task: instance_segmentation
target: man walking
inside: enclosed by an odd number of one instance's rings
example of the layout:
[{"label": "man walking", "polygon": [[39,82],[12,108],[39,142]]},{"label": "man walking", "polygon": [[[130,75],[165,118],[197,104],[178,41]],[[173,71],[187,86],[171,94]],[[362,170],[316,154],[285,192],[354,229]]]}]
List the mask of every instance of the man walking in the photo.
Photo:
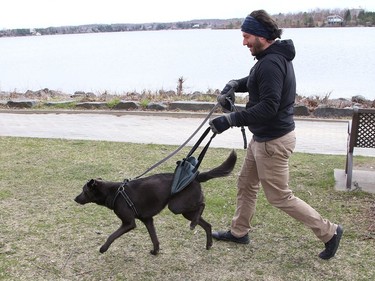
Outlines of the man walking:
[{"label": "man walking", "polygon": [[241,26],[243,38],[243,45],[248,47],[257,61],[246,78],[229,81],[217,99],[224,109],[230,111],[235,99],[234,92],[249,92],[249,100],[244,111],[225,114],[210,121],[212,131],[219,134],[233,126],[247,126],[254,136],[250,142],[237,183],[237,206],[229,231],[213,232],[213,237],[219,240],[248,244],[249,238],[250,223],[255,213],[257,194],[261,184],[268,202],[309,227],[320,240],[325,244],[325,248],[318,256],[323,259],[330,259],[335,255],[343,232],[342,226],[337,225],[322,217],[318,212],[305,202],[294,195],[288,186],[289,178],[289,159],[295,147],[296,140],[294,131],[295,127],[293,116],[296,91],[296,81],[292,61],[295,56],[294,43],[290,40],[275,40],[281,37],[282,31],[271,17],[263,10],[257,10],[248,15]]}]

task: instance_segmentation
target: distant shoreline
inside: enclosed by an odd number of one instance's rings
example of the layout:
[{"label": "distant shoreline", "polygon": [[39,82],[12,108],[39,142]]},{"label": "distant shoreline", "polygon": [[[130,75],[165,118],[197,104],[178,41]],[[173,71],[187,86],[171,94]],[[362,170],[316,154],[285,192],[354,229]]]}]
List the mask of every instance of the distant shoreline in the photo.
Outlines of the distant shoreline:
[{"label": "distant shoreline", "polygon": [[[44,35],[97,33],[112,32],[147,31],[170,30],[199,29],[239,29],[243,21],[243,18],[232,18],[230,19],[201,19],[177,22],[161,22],[139,23],[141,24],[131,23],[103,24],[91,24],[72,26],[62,26],[42,28],[32,27],[26,28],[6,29],[0,30],[0,37],[38,36]],[[375,26],[375,12],[367,11],[363,9],[358,9],[324,10],[319,9],[311,11],[305,12],[282,14],[282,13],[271,15],[277,22],[280,28],[307,28],[324,27],[371,27]]]}]

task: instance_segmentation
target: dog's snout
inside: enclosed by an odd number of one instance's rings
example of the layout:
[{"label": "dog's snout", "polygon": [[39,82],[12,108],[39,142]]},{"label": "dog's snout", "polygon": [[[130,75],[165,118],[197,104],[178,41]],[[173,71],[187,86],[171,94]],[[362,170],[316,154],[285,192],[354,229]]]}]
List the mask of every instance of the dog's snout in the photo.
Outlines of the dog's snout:
[{"label": "dog's snout", "polygon": [[87,203],[85,199],[85,197],[82,193],[78,195],[74,200],[76,203],[80,204],[84,205],[83,204]]}]

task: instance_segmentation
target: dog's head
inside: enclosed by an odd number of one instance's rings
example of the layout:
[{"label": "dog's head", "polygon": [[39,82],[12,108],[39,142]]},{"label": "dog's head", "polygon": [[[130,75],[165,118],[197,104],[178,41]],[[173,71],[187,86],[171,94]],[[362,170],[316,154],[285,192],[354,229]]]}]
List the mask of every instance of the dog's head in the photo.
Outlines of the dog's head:
[{"label": "dog's head", "polygon": [[103,181],[99,178],[97,179],[92,179],[87,182],[83,187],[83,189],[81,193],[74,199],[77,203],[81,204],[94,203],[101,205],[103,205],[105,201],[106,197],[104,193],[102,192],[105,191],[101,188],[103,184]]}]

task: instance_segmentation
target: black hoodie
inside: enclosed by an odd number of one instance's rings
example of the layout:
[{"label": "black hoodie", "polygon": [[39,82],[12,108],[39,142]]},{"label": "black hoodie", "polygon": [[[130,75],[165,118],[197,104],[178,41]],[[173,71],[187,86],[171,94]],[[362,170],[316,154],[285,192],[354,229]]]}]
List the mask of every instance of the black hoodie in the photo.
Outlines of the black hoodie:
[{"label": "black hoodie", "polygon": [[261,53],[256,56],[257,62],[250,71],[249,76],[238,80],[239,86],[235,92],[249,92],[249,101],[246,105],[246,110],[240,112],[232,113],[233,126],[247,126],[253,134],[256,141],[261,142],[267,141],[278,138],[294,130],[295,126],[293,116],[296,91],[296,81],[292,61],[295,56],[295,49],[292,40],[277,40]]}]

